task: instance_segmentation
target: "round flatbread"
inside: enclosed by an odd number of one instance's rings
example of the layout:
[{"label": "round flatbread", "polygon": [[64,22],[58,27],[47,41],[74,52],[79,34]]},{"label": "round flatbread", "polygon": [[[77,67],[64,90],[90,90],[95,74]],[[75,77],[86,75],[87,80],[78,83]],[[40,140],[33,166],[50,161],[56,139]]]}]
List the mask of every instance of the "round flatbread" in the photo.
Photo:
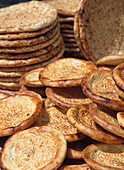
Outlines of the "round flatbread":
[{"label": "round flatbread", "polygon": [[29,65],[25,66],[17,67],[0,67],[0,71],[5,71],[12,72],[13,71],[18,72],[18,71],[22,72],[31,71],[31,70],[39,68],[44,67],[52,62],[53,62],[63,57],[64,51],[64,45],[63,47],[59,53],[55,56],[54,56],[51,58],[45,61],[34,64]]},{"label": "round flatbread", "polygon": [[102,105],[111,108],[109,109],[117,110],[121,111],[124,110],[124,102],[122,98],[120,98],[114,87],[115,83],[112,77],[112,72],[108,70],[94,70],[89,73],[87,77],[85,77],[81,83],[81,86],[83,91],[85,95],[95,102]]},{"label": "round flatbread", "polygon": [[34,127],[17,133],[10,137],[6,142],[2,151],[1,156],[1,160],[2,168],[11,169],[44,169],[44,168],[48,170],[56,169],[61,165],[65,158],[67,149],[67,144],[65,139],[62,133],[61,134],[58,130],[48,127],[44,126],[42,127]]},{"label": "round flatbread", "polygon": [[123,20],[124,14],[124,1],[122,0],[117,1],[113,0],[96,0],[98,1],[90,0],[84,0],[80,6],[80,10],[79,15],[81,24],[83,29],[80,32],[80,37],[81,43],[86,52],[87,56],[89,56],[90,59],[95,62],[101,58],[105,56],[112,55],[123,55],[124,53],[124,24]]},{"label": "round flatbread", "polygon": [[123,91],[124,89],[124,62],[116,66],[114,70],[113,71],[112,76],[117,86],[119,86]]},{"label": "round flatbread", "polygon": [[20,87],[20,83],[12,82],[0,82],[0,88],[6,90],[15,90],[13,91],[17,90],[18,91],[19,90],[21,86]]},{"label": "round flatbread", "polygon": [[59,87],[61,88],[57,87],[47,87],[46,90],[46,95],[53,103],[59,107],[64,108],[62,109],[67,109],[67,110],[71,107],[73,107],[79,105],[88,105],[93,102],[91,101],[93,100],[91,100],[85,96],[80,86],[78,87]]},{"label": "round flatbread", "polygon": [[42,34],[46,34],[48,32],[56,26],[58,22],[58,18],[55,22],[50,25],[42,29],[36,30],[38,31],[28,32],[14,33],[10,33],[6,34],[8,33],[2,34],[0,34],[0,40],[13,40],[22,39],[34,37],[38,36]]},{"label": "round flatbread", "polygon": [[0,59],[0,66],[3,67],[17,67],[29,65],[34,64],[41,62],[43,62],[55,56],[60,54],[64,48],[64,44],[62,38],[61,41],[61,46],[60,46],[57,48],[55,48],[51,51],[50,52],[39,56],[26,59],[17,59],[13,60],[7,59]]},{"label": "round flatbread", "polygon": [[83,151],[83,155],[84,159],[88,165],[92,168],[96,170],[104,169],[105,170],[114,170],[116,169],[120,170],[124,169],[124,160],[123,162],[124,156],[124,144],[113,145],[111,144],[98,143],[96,144],[92,144],[86,147]]},{"label": "round flatbread", "polygon": [[15,133],[28,127],[35,122],[38,117],[42,114],[42,110],[43,100],[38,98],[36,94],[32,92],[21,92],[23,93],[16,92],[5,98],[0,100],[0,106],[1,110],[0,119],[0,136],[6,136],[11,135]]},{"label": "round flatbread", "polygon": [[115,89],[120,97],[124,99],[124,90],[123,90],[118,86],[115,84]]},{"label": "round flatbread", "polygon": [[62,40],[62,38],[58,38],[56,41],[46,47],[45,48],[30,52],[29,50],[29,52],[21,53],[0,53],[0,59],[27,59],[39,56],[45,54],[50,53],[48,52],[56,50],[63,44],[60,42],[64,42]]},{"label": "round flatbread", "polygon": [[1,8],[0,11],[1,24],[0,25],[0,33],[11,33],[24,32],[35,31],[46,27],[50,25],[56,21],[57,17],[57,9],[49,4],[42,1],[30,1],[32,2],[21,3],[4,8]]},{"label": "round flatbread", "polygon": [[79,22],[79,10],[77,10],[74,17],[74,34],[75,40],[79,48],[82,55],[85,56],[86,59],[89,60],[89,58],[84,49],[82,45],[80,40],[80,36],[79,32],[81,28],[81,24]]},{"label": "round flatbread", "polygon": [[58,10],[58,14],[59,12],[62,16],[63,13],[63,15],[67,15],[68,16],[69,15],[74,16],[75,12],[77,9],[80,2],[80,0],[75,0],[77,1],[73,0],[63,0],[65,1],[61,0],[44,0],[49,3],[50,3],[50,4],[55,6]]},{"label": "round flatbread", "polygon": [[104,65],[111,66],[115,66],[120,64],[124,62],[124,55],[111,55],[103,57],[98,60],[97,60],[96,64],[98,65],[96,66]]},{"label": "round flatbread", "polygon": [[117,120],[121,127],[122,126],[124,129],[124,112],[118,112],[117,115]]},{"label": "round flatbread", "polygon": [[76,107],[70,108],[67,112],[67,117],[70,123],[75,127],[82,133],[86,135],[95,140],[106,143],[113,144],[123,143],[124,142],[124,138],[122,138],[111,133],[110,133],[97,124],[95,122],[90,115],[88,111],[88,106],[79,106],[81,107]]},{"label": "round flatbread", "polygon": [[7,72],[3,71],[2,73],[0,70],[0,77],[10,78],[11,77],[20,77],[24,74],[26,73],[24,72]]},{"label": "round flatbread", "polygon": [[47,86],[58,87],[65,87],[80,86],[80,84],[82,80],[83,77],[92,70],[96,69],[96,66],[92,63],[91,62],[79,59],[69,58],[63,58],[51,63],[44,68],[43,71],[40,72],[39,77],[40,81],[45,85]]},{"label": "round flatbread", "polygon": [[59,29],[60,31],[60,26],[58,23],[56,27],[55,27],[47,33],[45,35],[41,35],[34,37],[26,39],[10,40],[0,40],[0,47],[8,47],[6,48],[15,47],[21,47],[32,46],[38,44],[43,43],[49,40],[50,39],[52,39],[57,33]]},{"label": "round flatbread", "polygon": [[20,83],[30,87],[43,87],[44,86],[41,82],[40,80],[39,82],[39,72],[43,70],[45,68],[43,67],[41,68],[32,70],[23,75],[20,80]]},{"label": "round flatbread", "polygon": [[108,131],[116,135],[124,138],[124,130],[119,124],[116,117],[116,112],[113,111],[109,109],[98,105],[94,103],[92,103],[89,107],[89,113],[92,117],[94,121]]},{"label": "round flatbread", "polygon": [[60,38],[60,30],[59,30],[56,35],[47,41],[42,43],[31,46],[23,47],[7,47],[9,48],[5,47],[0,47],[0,53],[24,53],[29,52],[36,51],[40,49],[44,48],[56,41],[58,38],[59,36]]},{"label": "round flatbread", "polygon": [[45,108],[42,115],[38,119],[35,123],[34,126],[49,126],[59,130],[62,134],[63,133],[67,141],[67,142],[71,142],[76,141],[82,139],[86,138],[85,137],[85,135],[80,133],[74,126],[69,123],[67,118],[65,114],[66,114],[66,110],[60,109],[59,107],[53,106],[48,106],[50,107],[45,107]]}]

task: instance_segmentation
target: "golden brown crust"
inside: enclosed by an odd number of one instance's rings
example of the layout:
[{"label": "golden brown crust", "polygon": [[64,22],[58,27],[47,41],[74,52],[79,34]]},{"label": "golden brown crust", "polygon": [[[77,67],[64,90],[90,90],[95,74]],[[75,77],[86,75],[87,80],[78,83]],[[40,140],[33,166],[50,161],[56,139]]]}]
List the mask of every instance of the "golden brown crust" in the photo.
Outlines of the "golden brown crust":
[{"label": "golden brown crust", "polygon": [[52,62],[56,61],[58,59],[63,58],[64,50],[64,45],[63,47],[59,53],[51,58],[50,58],[47,60],[33,64],[24,66],[19,66],[21,67],[17,66],[19,67],[0,67],[0,71],[5,71],[10,72],[14,71],[17,72],[21,71],[20,72],[32,71],[30,70],[37,69],[43,67],[44,67]]},{"label": "golden brown crust", "polygon": [[124,98],[124,89],[123,91],[120,87],[115,84],[115,89],[120,97]]},{"label": "golden brown crust", "polygon": [[115,66],[124,62],[124,55],[108,55],[110,56],[105,56],[101,58],[98,60],[97,60],[96,64],[97,66],[100,65],[114,66]]},{"label": "golden brown crust", "polygon": [[105,106],[110,108],[111,109],[116,110],[120,110],[118,111],[124,110],[124,102],[119,96],[116,91],[114,87],[115,83],[113,79],[112,78],[112,72],[107,70],[94,70],[89,73],[87,77],[85,77],[81,83],[82,91],[83,89],[84,94],[92,100],[97,103]]},{"label": "golden brown crust", "polygon": [[88,105],[93,102],[92,101],[84,95],[84,94],[80,86],[78,87],[64,87],[66,88],[59,87],[61,88],[57,87],[53,88],[47,87],[46,90],[46,96],[54,103],[59,107],[63,108],[64,109],[70,109],[68,108],[73,107],[79,105]]},{"label": "golden brown crust", "polygon": [[45,68],[43,67],[41,68],[35,69],[28,72],[23,75],[20,80],[20,83],[27,86],[32,87],[43,87],[44,86],[41,82],[40,80],[39,82],[39,72]]},{"label": "golden brown crust", "polygon": [[105,131],[102,127],[95,123],[95,122],[92,118],[88,112],[88,106],[81,106],[83,107],[79,106],[81,107],[76,107],[70,108],[67,112],[67,117],[70,123],[75,127],[82,133],[90,137],[91,138],[101,142],[113,144],[123,143],[124,141],[124,139],[115,135],[112,134],[107,131]]},{"label": "golden brown crust", "polygon": [[42,114],[42,111],[43,101],[41,96],[40,100],[36,93],[29,91],[31,92],[25,91],[27,92],[19,92],[11,93],[11,95],[5,98],[0,100],[1,114],[0,132],[0,136],[7,136],[15,133],[28,127],[35,122],[38,117]]},{"label": "golden brown crust", "polygon": [[74,34],[76,42],[79,48],[82,55],[82,56],[86,56],[84,57],[89,60],[88,54],[87,56],[81,44],[80,39],[79,30],[80,32],[79,18],[79,10],[77,10],[74,17]]},{"label": "golden brown crust", "polygon": [[58,22],[58,17],[57,20],[53,23],[50,25],[42,29],[36,30],[38,31],[28,32],[15,33],[11,33],[7,34],[8,33],[4,34],[0,34],[0,40],[15,40],[29,38],[38,36],[42,34],[46,34],[47,33],[51,30],[56,26]]},{"label": "golden brown crust", "polygon": [[116,135],[124,138],[124,132],[123,128],[121,128],[116,118],[116,112],[113,111],[109,109],[98,105],[94,103],[92,103],[89,107],[89,113],[92,117],[94,121],[108,131],[109,131],[114,134]]},{"label": "golden brown crust", "polygon": [[63,58],[49,64],[45,67],[43,71],[40,72],[39,77],[40,81],[45,85],[47,86],[58,87],[65,87],[80,86],[80,84],[82,80],[83,77],[92,70],[96,69],[96,66],[92,63],[91,62],[79,59],[71,58]]},{"label": "golden brown crust", "polygon": [[0,13],[1,22],[0,27],[0,32],[3,33],[9,33],[26,32],[40,30],[38,29],[44,28],[52,24],[57,18],[57,9],[53,6],[49,5],[48,3],[37,1],[30,1],[32,2],[21,3],[4,8],[1,8]]},{"label": "golden brown crust", "polygon": [[115,82],[123,91],[124,89],[124,62],[116,66],[114,70],[113,71],[112,75]]},{"label": "golden brown crust", "polygon": [[118,112],[117,115],[117,120],[120,125],[120,126],[124,127],[124,112]]},{"label": "golden brown crust", "polygon": [[82,139],[86,138],[84,134],[80,134],[80,132],[76,129],[78,128],[76,128],[69,123],[67,118],[65,114],[66,114],[66,110],[61,109],[55,106],[48,106],[50,107],[45,107],[43,113],[37,120],[34,125],[37,126],[49,126],[59,130],[62,134],[63,133],[67,141],[67,142],[71,142],[76,141]]},{"label": "golden brown crust", "polygon": [[123,160],[124,156],[124,144],[113,145],[111,144],[98,143],[96,144],[92,144],[87,147],[83,150],[83,155],[84,159],[90,167],[96,170],[120,170],[124,169],[124,164]]},{"label": "golden brown crust", "polygon": [[54,42],[59,38],[61,37],[60,34],[60,30],[58,30],[56,35],[47,41],[45,42],[30,46],[22,47],[7,47],[9,48],[5,47],[0,47],[0,53],[21,53],[32,52],[37,50],[42,49],[46,47]]},{"label": "golden brown crust", "polygon": [[76,169],[81,170],[91,170],[89,166],[87,164],[84,164],[80,165],[69,165],[63,166],[60,168],[58,169],[61,170],[78,170]]},{"label": "golden brown crust", "polygon": [[61,38],[58,38],[56,41],[46,47],[42,49],[37,50],[32,52],[31,51],[24,53],[0,53],[0,58],[3,59],[26,59],[35,57],[43,55],[49,53],[50,51],[54,51],[54,50],[56,51],[59,47],[59,50],[62,44],[61,42]]},{"label": "golden brown crust", "polygon": [[60,26],[58,23],[57,26],[54,27],[54,28],[44,35],[39,35],[35,37],[32,37],[27,39],[23,39],[11,40],[12,41],[6,40],[0,40],[0,47],[8,47],[6,48],[13,47],[25,47],[32,46],[38,44],[43,43],[51,39],[57,34],[58,30],[60,30]]},{"label": "golden brown crust", "polygon": [[40,169],[45,169],[49,170],[56,169],[61,165],[66,156],[67,144],[63,135],[59,131],[49,127],[43,126],[41,127],[34,127],[17,133],[10,137],[6,142],[2,151],[1,158],[1,162],[3,170],[4,169],[23,169],[21,168],[28,169],[37,169],[42,170]]}]

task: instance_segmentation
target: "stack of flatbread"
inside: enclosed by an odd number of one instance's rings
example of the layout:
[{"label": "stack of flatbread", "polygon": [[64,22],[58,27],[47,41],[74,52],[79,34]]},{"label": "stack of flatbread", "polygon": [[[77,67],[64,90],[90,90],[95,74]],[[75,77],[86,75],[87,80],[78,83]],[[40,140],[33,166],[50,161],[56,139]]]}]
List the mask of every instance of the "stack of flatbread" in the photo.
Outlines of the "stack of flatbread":
[{"label": "stack of flatbread", "polygon": [[80,50],[75,39],[74,34],[74,28],[73,30],[74,23],[74,19],[75,13],[81,0],[50,0],[45,0],[45,2],[48,2],[56,7],[58,10],[60,24],[61,34],[64,40],[65,46],[65,54],[64,52],[65,57],[70,57],[83,58],[83,56],[80,52]]},{"label": "stack of flatbread", "polygon": [[46,66],[49,63],[62,57],[64,52],[64,43],[62,38],[60,34],[60,25],[58,22],[58,16],[57,9],[53,6],[45,2],[32,1],[30,2],[22,3],[14,5],[4,8],[0,9],[0,16],[1,20],[0,25],[0,88],[4,89],[15,90],[19,90],[20,86],[19,82],[22,75],[28,71]]}]

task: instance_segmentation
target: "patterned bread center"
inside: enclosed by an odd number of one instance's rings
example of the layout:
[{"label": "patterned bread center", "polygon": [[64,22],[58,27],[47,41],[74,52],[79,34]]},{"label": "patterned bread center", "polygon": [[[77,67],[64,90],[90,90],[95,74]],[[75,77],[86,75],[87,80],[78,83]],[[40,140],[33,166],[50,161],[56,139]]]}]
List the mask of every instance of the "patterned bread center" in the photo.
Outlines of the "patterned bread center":
[{"label": "patterned bread center", "polygon": [[12,98],[8,101],[1,102],[0,105],[0,129],[4,129],[10,127],[18,126],[20,124],[26,119],[30,117],[34,112],[36,108],[36,104],[31,100],[27,97],[22,97],[22,96],[20,97],[16,97]]},{"label": "patterned bread center", "polygon": [[90,68],[90,64],[87,68],[87,65],[76,61],[70,62],[72,61],[67,61],[67,62],[64,60],[60,62],[55,64],[54,66],[54,64],[50,65],[50,66],[47,70],[43,72],[43,76],[45,76],[49,78],[54,81],[55,80],[60,80],[71,79],[80,78],[84,77],[84,75],[92,70],[92,64]]},{"label": "patterned bread center", "polygon": [[[110,148],[109,151],[103,150],[102,149],[97,151],[94,153],[92,154],[91,152],[91,156],[93,159],[95,161],[102,165],[107,166],[118,167],[123,169],[124,165],[124,147],[120,147],[119,149],[118,147],[117,151],[115,147],[115,151],[114,149],[112,152]],[[111,149],[111,146],[110,147]]]},{"label": "patterned bread center", "polygon": [[8,167],[12,169],[24,169],[33,170],[42,168],[54,160],[55,157],[58,149],[60,145],[59,142],[60,141],[51,134],[46,132],[40,133],[34,132],[32,133],[27,133],[21,136],[19,136],[14,140],[11,142],[7,148],[8,153],[6,156],[6,160],[5,165],[6,163]]},{"label": "patterned bread center", "polygon": [[92,92],[96,94],[106,98],[119,100],[118,94],[117,93],[115,89],[114,88],[115,83],[114,82],[112,78],[111,74],[98,74],[98,75],[96,74],[93,79],[89,80],[93,82],[91,83],[90,83],[92,87],[90,88],[92,88]]},{"label": "patterned bread center", "polygon": [[47,111],[43,113],[43,114],[39,120],[37,121],[38,125],[42,126],[46,126],[46,125],[54,128],[57,129],[65,135],[72,134],[76,134],[77,132],[77,127],[76,129],[73,125],[72,126],[69,122],[66,116],[67,115],[65,115],[60,111],[54,107],[54,109],[47,109]]}]

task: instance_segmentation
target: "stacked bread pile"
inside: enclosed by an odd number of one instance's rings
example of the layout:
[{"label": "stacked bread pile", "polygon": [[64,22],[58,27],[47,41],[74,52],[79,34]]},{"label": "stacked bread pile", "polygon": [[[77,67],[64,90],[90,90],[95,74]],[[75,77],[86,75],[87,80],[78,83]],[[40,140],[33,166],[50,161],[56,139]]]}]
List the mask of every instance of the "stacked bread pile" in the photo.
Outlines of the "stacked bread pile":
[{"label": "stacked bread pile", "polygon": [[65,45],[65,54],[64,52],[65,57],[72,57],[83,58],[83,56],[80,52],[80,50],[75,39],[74,32],[74,28],[73,30],[74,24],[74,19],[75,13],[81,0],[50,0],[46,0],[44,1],[48,2],[53,5],[58,9],[59,18],[61,31],[61,34],[63,37]]},{"label": "stacked bread pile", "polygon": [[0,25],[0,88],[5,89],[18,90],[20,87],[19,82],[22,75],[28,71],[41,67],[42,67],[55,60],[62,57],[64,52],[64,45],[63,40],[60,34],[60,26],[58,20],[57,9],[49,4],[45,2],[32,1],[32,2],[21,3],[8,7],[0,9],[0,16],[1,20]]}]

